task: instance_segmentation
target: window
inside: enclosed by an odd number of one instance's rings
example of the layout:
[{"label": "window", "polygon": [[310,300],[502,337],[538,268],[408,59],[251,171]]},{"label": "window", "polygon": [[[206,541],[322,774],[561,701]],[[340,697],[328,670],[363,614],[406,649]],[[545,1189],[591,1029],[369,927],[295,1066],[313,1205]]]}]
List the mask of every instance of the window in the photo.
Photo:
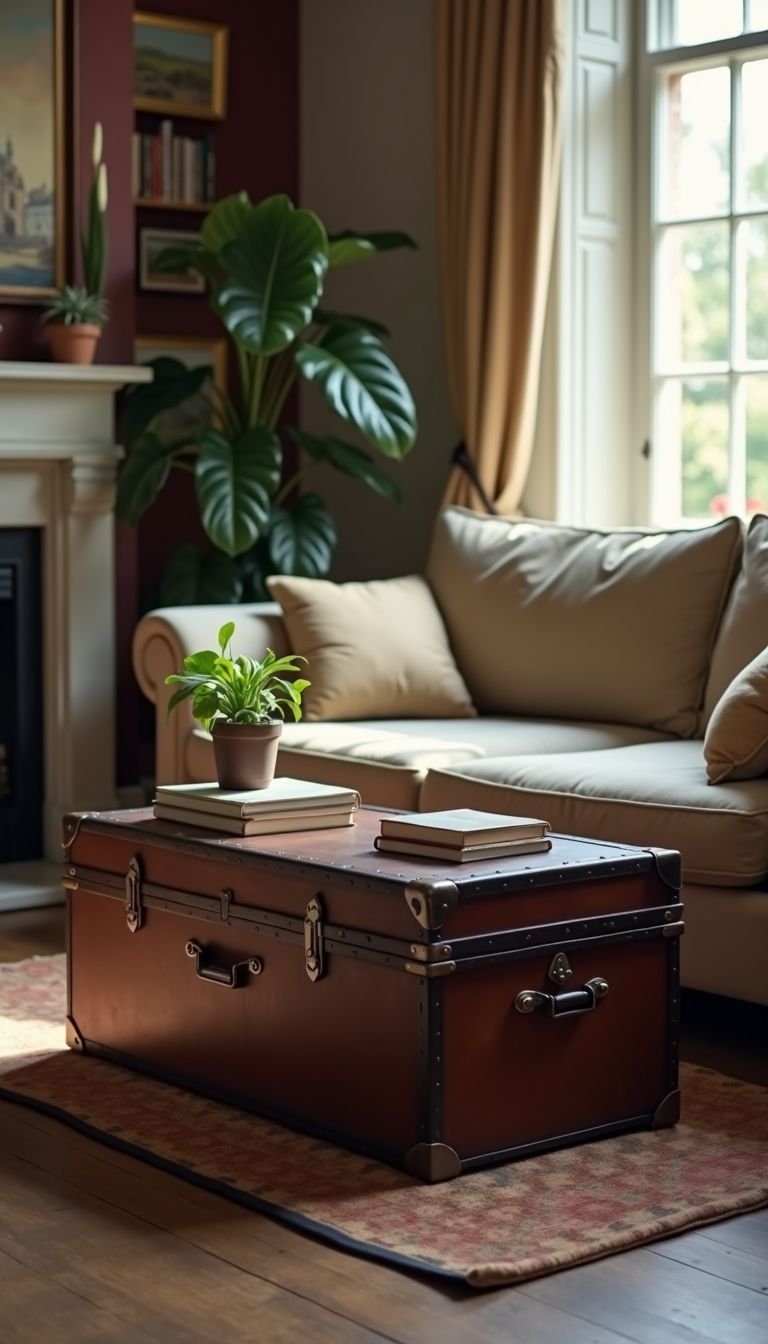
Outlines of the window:
[{"label": "window", "polygon": [[726,514],[768,511],[768,0],[659,0],[650,4],[647,67],[653,125],[651,156],[651,375],[650,379],[651,507],[654,523],[707,520]]}]

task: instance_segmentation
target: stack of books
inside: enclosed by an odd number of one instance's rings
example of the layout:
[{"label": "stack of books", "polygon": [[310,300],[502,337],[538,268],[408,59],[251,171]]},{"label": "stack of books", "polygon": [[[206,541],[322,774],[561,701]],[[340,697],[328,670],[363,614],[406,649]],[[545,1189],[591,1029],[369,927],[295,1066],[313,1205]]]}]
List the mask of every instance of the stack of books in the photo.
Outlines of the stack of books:
[{"label": "stack of books", "polygon": [[408,813],[381,819],[381,834],[374,839],[374,846],[379,851],[431,858],[447,862],[464,862],[543,852],[551,848],[548,822],[537,819],[496,814],[470,809],[456,809],[429,813]]},{"label": "stack of books", "polygon": [[158,819],[222,831],[234,835],[243,836],[315,830],[353,825],[355,813],[360,804],[359,794],[354,790],[278,776],[267,788],[241,792],[221,790],[215,783],[157,786],[153,815]]}]

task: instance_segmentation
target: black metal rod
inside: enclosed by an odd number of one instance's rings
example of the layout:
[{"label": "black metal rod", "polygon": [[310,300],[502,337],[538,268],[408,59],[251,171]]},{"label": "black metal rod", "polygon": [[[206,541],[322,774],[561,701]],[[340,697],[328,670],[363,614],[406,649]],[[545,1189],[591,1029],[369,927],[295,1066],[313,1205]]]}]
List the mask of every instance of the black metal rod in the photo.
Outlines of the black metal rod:
[{"label": "black metal rod", "polygon": [[490,515],[497,516],[497,511],[489,497],[479,477],[476,465],[470,454],[465,442],[461,441],[454,449],[451,456],[451,461],[463,471],[478,494],[485,510]]}]

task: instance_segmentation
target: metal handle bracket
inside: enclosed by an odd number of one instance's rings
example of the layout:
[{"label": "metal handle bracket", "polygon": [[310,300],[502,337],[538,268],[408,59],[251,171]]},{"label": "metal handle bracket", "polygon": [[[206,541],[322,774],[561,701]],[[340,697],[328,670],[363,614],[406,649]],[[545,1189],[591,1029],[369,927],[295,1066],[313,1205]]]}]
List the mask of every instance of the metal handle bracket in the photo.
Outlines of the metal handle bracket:
[{"label": "metal handle bracket", "polygon": [[548,994],[533,990],[524,990],[519,992],[515,999],[515,1010],[522,1014],[530,1014],[537,1011],[546,1016],[561,1017],[577,1015],[593,1011],[597,1008],[599,1003],[609,992],[608,982],[602,977],[594,977],[585,983],[581,989],[552,994]]},{"label": "metal handle bracket", "polygon": [[195,959],[195,970],[198,977],[211,983],[234,989],[246,985],[248,975],[260,975],[264,965],[259,957],[252,957],[225,967],[217,965],[211,961],[206,961],[207,951],[196,942],[189,940],[185,945],[185,952],[188,957]]}]

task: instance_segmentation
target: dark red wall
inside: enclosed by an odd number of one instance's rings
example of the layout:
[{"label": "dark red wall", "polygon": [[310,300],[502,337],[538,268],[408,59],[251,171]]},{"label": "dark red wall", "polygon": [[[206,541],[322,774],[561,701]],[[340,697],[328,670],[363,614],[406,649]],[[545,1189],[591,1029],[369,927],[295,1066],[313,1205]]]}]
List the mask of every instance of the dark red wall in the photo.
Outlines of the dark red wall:
[{"label": "dark red wall", "polygon": [[[106,291],[112,316],[96,355],[100,363],[132,363],[134,334],[216,336],[221,331],[204,298],[136,292],[136,233],[141,223],[170,228],[196,228],[200,215],[133,210],[131,174],[131,139],[136,117],[132,105],[132,0],[66,0],[67,42],[69,278],[77,272],[77,228],[73,227],[73,201],[85,207],[90,181],[90,148],[93,123],[102,120],[110,186],[108,217],[109,249]],[[222,123],[212,123],[217,158],[216,189],[219,196],[244,188],[255,198],[281,190],[296,198],[298,178],[298,0],[143,0],[137,8],[176,16],[224,23],[230,28],[227,115]],[[171,549],[180,541],[199,537],[194,495],[186,481],[167,490],[136,531],[117,525],[118,781],[130,783],[151,767],[151,720],[131,674],[130,639],[140,611],[141,594],[157,583]],[[39,325],[40,307],[0,306],[0,359],[47,359]]]}]

